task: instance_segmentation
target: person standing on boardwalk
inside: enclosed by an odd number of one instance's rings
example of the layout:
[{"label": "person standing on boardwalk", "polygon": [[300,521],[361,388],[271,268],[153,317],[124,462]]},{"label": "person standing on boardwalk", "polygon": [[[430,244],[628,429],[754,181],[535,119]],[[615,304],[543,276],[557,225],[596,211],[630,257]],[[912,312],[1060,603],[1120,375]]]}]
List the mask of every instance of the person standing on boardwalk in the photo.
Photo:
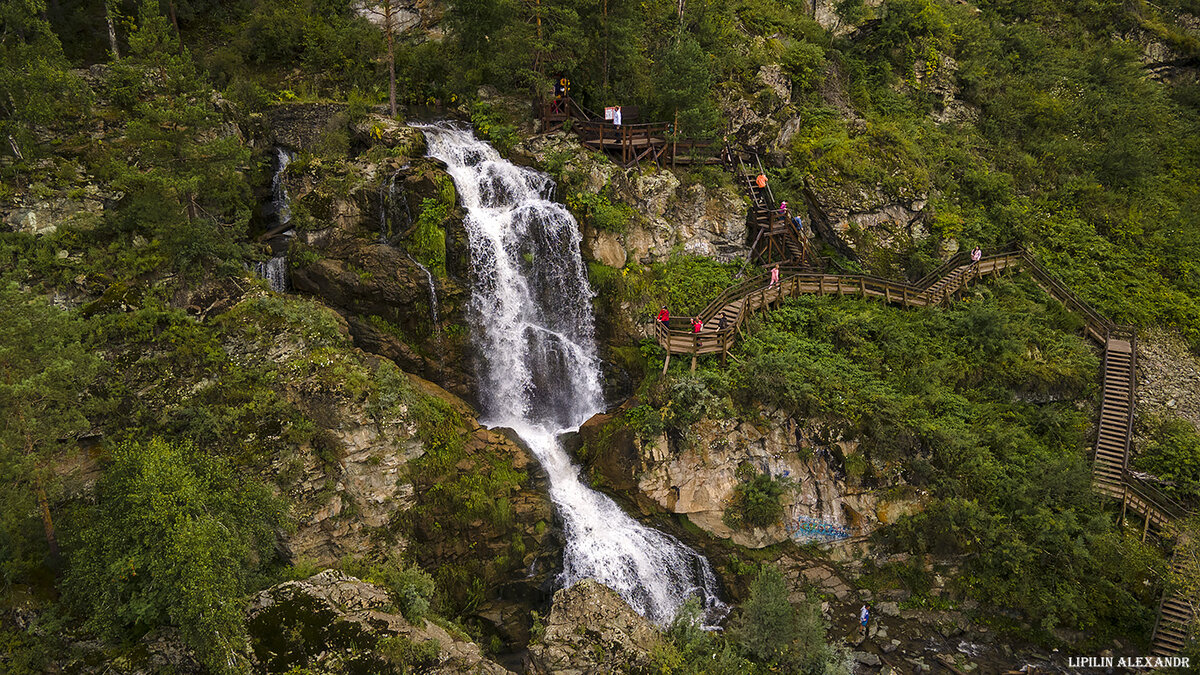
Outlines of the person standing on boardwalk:
[{"label": "person standing on boardwalk", "polygon": [[780,276],[780,272],[779,265],[775,264],[771,270],[770,283],[769,287],[772,288],[779,284]]},{"label": "person standing on boardwalk", "polygon": [[785,201],[781,201],[779,209],[779,216],[785,216],[788,212],[788,203]]},{"label": "person standing on boardwalk", "polygon": [[698,334],[702,331],[703,323],[698,316],[693,319],[692,325],[694,334]]},{"label": "person standing on boardwalk", "polygon": [[616,106],[613,112],[613,123],[615,127],[621,126],[622,122],[622,111],[620,106]]},{"label": "person standing on boardwalk", "polygon": [[971,259],[974,264],[980,262],[982,255],[981,249],[977,244],[971,253]]},{"label": "person standing on boardwalk", "polygon": [[657,316],[657,320],[663,324],[664,328],[668,327],[669,322],[670,318],[670,312],[664,304],[661,308]]}]

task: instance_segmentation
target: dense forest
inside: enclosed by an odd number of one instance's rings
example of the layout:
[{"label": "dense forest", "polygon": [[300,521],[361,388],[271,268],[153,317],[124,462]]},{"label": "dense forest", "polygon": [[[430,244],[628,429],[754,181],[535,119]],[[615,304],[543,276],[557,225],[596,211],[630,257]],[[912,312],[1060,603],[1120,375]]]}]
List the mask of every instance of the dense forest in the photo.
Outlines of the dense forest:
[{"label": "dense forest", "polygon": [[[550,98],[560,77],[587,109],[624,105],[642,121],[672,121],[679,136],[759,146],[776,198],[813,207],[865,199],[919,206],[903,234],[852,222],[819,252],[841,270],[916,281],[957,250],[1021,245],[1087,303],[1115,322],[1178,340],[1181,372],[1200,350],[1200,0],[815,0],[455,0],[416,2],[381,0],[0,0],[0,543],[0,670],[7,672],[473,672],[412,633],[381,637],[284,622],[277,629],[245,614],[248,601],[267,589],[332,568],[385,589],[393,614],[467,644],[510,669],[546,635],[551,593],[539,563],[561,547],[540,475],[522,445],[477,423],[466,364],[464,216],[453,185],[403,122],[432,116],[460,118],[502,152],[555,176],[561,198],[588,233],[624,236],[647,221],[641,169],[595,185],[580,167],[604,157],[532,152],[532,102]],[[898,597],[905,612],[955,612],[1028,653],[1146,652],[1163,588],[1182,589],[1195,607],[1200,566],[1194,540],[1150,536],[1089,488],[1100,361],[1073,314],[1020,274],[977,286],[963,303],[907,310],[854,299],[797,298],[752,319],[731,360],[671,361],[641,328],[662,304],[689,316],[750,273],[744,260],[693,255],[679,247],[614,266],[588,259],[598,330],[617,413],[577,454],[593,483],[711,557],[732,607],[721,631],[702,630],[698,607],[688,604],[633,670],[650,673],[850,672],[858,603],[786,574],[786,559],[836,564],[816,546],[743,547],[660,508],[605,472],[602,441],[683,453],[705,443],[704,425],[811,421],[856,451],[831,454],[843,484],[891,496],[920,494],[920,508],[876,529],[848,577],[862,598]],[[295,194],[287,266],[299,278],[381,237],[375,217],[400,178],[409,228],[389,245],[423,271],[414,288],[441,286],[441,318],[350,304],[353,293],[273,292],[252,271],[273,255],[263,236],[275,223],[263,205],[281,175]],[[1200,390],[1137,417],[1134,469],[1188,509],[1200,507],[1200,422],[1187,414]],[[794,484],[741,468],[725,524],[746,531],[778,524]],[[278,109],[333,105],[317,138],[278,164]],[[348,467],[363,437],[371,470],[394,469],[385,499],[354,497]],[[677,171],[680,189],[733,190],[731,176],[712,166]],[[386,275],[359,256],[339,268],[350,287],[384,283]],[[318,233],[349,217],[333,203],[354,203],[361,232],[327,245]],[[317,633],[348,655],[334,663],[307,644]],[[318,524],[355,544],[308,543]],[[178,642],[188,657],[155,661],[162,640]]]}]

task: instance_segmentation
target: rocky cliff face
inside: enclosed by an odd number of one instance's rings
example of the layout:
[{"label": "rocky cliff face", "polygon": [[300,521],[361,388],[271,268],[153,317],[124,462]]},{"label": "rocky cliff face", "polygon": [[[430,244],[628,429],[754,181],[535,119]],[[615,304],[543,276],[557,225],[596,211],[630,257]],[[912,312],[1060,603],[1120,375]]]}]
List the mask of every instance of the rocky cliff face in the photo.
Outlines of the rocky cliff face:
[{"label": "rocky cliff face", "polygon": [[740,195],[731,187],[712,188],[697,183],[685,184],[674,172],[646,167],[640,169],[624,169],[583,147],[575,136],[563,132],[531,137],[513,151],[520,158],[559,177],[561,184],[558,199],[572,205],[572,191],[611,195],[612,199],[631,207],[628,219],[618,231],[592,228],[586,215],[579,213],[584,239],[584,256],[611,267],[620,268],[631,262],[647,264],[667,257],[676,251],[728,260],[744,257],[748,249],[746,226],[746,207]]},{"label": "rocky cliff face", "polygon": [[[891,490],[886,498],[878,488],[862,485],[862,468],[848,474],[846,465],[861,467],[868,461],[858,455],[858,444],[819,422],[795,420],[775,411],[754,419],[704,419],[690,427],[684,437],[676,438],[664,434],[643,440],[622,424],[619,415],[597,415],[580,429],[587,462],[616,489],[633,491],[639,501],[653,509],[682,515],[710,534],[754,549],[793,539],[800,542],[822,540],[805,527],[819,523],[845,528],[848,534],[861,535],[920,508],[921,500],[915,490]],[[785,511],[781,521],[765,528],[738,529],[728,524],[725,514],[736,487],[745,480],[740,475],[748,469],[782,480],[789,486],[781,500]]]},{"label": "rocky cliff face", "polygon": [[[423,134],[381,116],[370,116],[354,126],[355,142],[373,149],[354,158],[313,156],[290,165],[285,177],[292,199],[297,234],[290,248],[291,281],[295,290],[321,298],[344,315],[359,347],[393,360],[404,369],[432,380],[463,397],[474,396],[474,382],[463,309],[469,297],[466,284],[469,267],[466,239],[451,189],[447,196],[441,186],[450,181],[437,161],[423,158]],[[431,223],[443,257],[436,261],[414,243],[419,219],[430,199],[440,211]]]}]

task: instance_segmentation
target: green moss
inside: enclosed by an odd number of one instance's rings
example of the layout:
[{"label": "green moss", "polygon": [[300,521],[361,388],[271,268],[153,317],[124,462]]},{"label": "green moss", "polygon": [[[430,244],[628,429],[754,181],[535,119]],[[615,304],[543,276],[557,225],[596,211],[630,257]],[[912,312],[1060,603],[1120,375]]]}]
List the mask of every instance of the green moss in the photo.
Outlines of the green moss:
[{"label": "green moss", "polygon": [[446,277],[446,233],[443,227],[452,205],[442,200],[426,199],[422,202],[410,245],[410,250],[415,258],[440,278]]}]

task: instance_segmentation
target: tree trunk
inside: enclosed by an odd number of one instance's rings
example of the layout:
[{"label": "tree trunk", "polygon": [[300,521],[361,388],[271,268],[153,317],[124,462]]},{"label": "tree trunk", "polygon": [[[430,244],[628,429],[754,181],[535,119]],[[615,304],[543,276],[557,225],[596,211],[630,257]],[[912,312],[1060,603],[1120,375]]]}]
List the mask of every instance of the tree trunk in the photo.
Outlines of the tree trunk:
[{"label": "tree trunk", "polygon": [[603,0],[602,5],[602,13],[604,28],[604,43],[602,65],[602,90],[607,98],[609,94],[608,90],[609,86],[609,32],[607,6],[607,0]]},{"label": "tree trunk", "polygon": [[[37,474],[34,479],[34,488],[42,518],[46,540],[52,556],[56,560],[59,556],[59,548],[47,496],[41,476]],[[25,455],[30,458],[34,457],[34,447],[32,435],[25,433]],[[18,415],[22,420],[24,415]]]},{"label": "tree trunk", "polygon": [[389,94],[390,112],[393,118],[397,115],[396,94],[395,64],[394,51],[394,37],[393,33],[394,11],[389,9],[387,16],[385,18],[386,24],[385,29],[387,37],[389,78]]},{"label": "tree trunk", "polygon": [[58,559],[59,555],[59,548],[47,496],[40,477],[35,481],[35,490],[40,510],[47,542],[52,558]]},{"label": "tree trunk", "polygon": [[111,0],[106,0],[105,5],[105,13],[111,50],[114,61],[119,61],[120,57],[115,26],[113,18],[113,10]]}]

